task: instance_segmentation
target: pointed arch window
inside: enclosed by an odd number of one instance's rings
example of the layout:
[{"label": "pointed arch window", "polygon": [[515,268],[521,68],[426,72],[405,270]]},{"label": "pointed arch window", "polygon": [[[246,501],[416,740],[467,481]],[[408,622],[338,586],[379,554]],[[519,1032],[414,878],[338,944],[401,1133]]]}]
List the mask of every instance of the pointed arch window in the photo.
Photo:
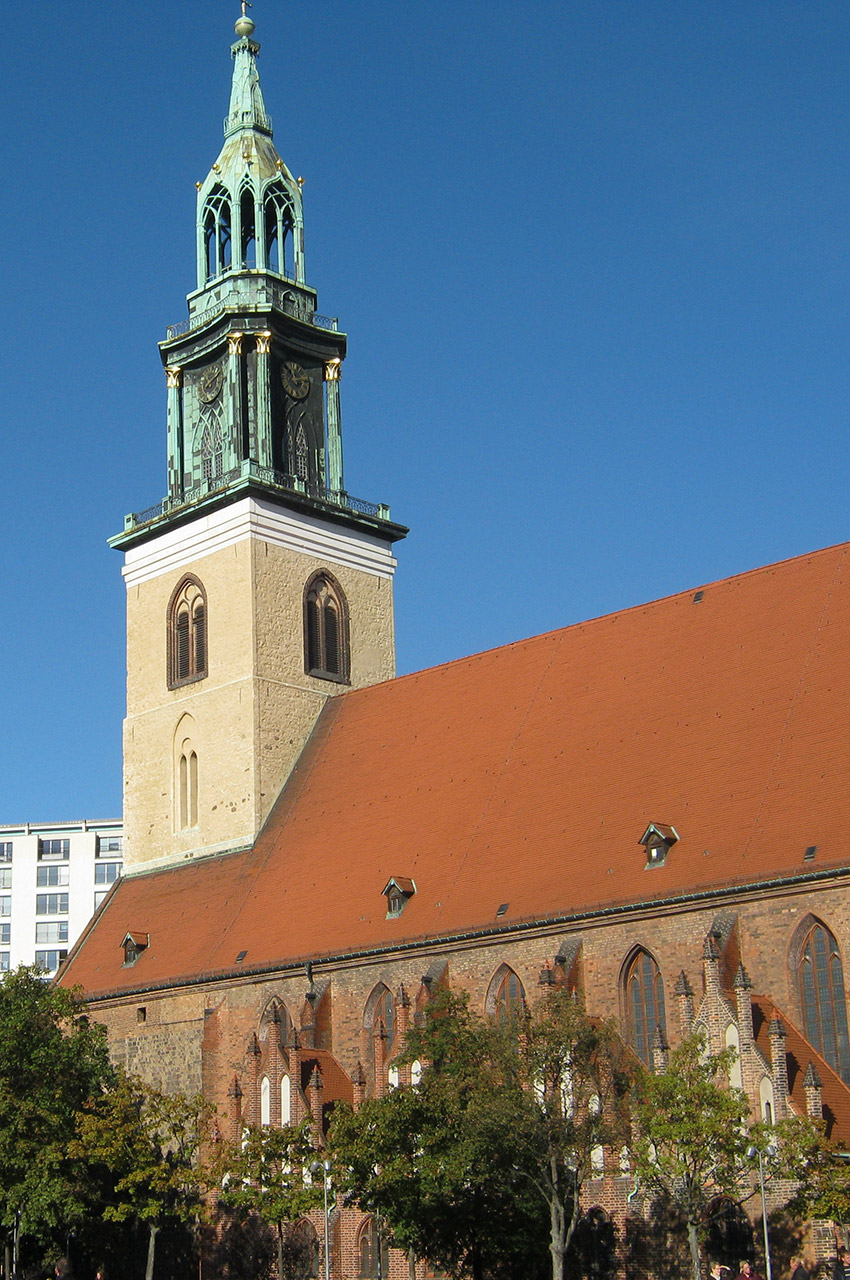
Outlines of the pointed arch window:
[{"label": "pointed arch window", "polygon": [[526,995],[522,982],[511,967],[503,963],[496,972],[490,982],[485,1002],[486,1013],[500,1023],[516,1022],[526,1011]]},{"label": "pointed arch window", "polygon": [[394,1037],[394,1006],[392,994],[387,988],[383,987],[374,1006],[372,1021],[373,1032],[377,1034],[382,1030],[386,1038],[386,1052],[388,1053],[392,1046]]},{"label": "pointed arch window", "polygon": [[629,963],[625,975],[626,1009],[630,1040],[638,1055],[647,1066],[652,1066],[651,1047],[656,1028],[660,1028],[662,1034],[666,1034],[666,1021],[663,984],[660,971],[653,957],[646,950],[638,949]]},{"label": "pointed arch window", "polygon": [[172,596],[168,614],[168,688],[175,688],[187,683],[204,678],[207,674],[207,607],[205,591],[199,580],[193,576],[187,576],[179,584]]},{"label": "pointed arch window", "polygon": [[830,931],[820,922],[815,922],[805,937],[798,964],[798,981],[806,1035],[809,1040],[845,1082],[850,1083],[850,1050],[842,962],[837,941]]},{"label": "pointed arch window", "polygon": [[312,576],[305,589],[304,611],[305,671],[312,676],[347,683],[349,679],[349,631],[347,602],[340,586],[330,574],[324,571]]},{"label": "pointed arch window", "polygon": [[244,187],[240,197],[241,253],[241,266],[246,269],[252,269],[256,267],[256,245],[255,204],[253,190],[249,187]]},{"label": "pointed arch window", "polygon": [[293,224],[293,218],[291,205],[282,186],[276,185],[267,189],[263,206],[266,258],[267,268],[290,279],[295,279],[291,263],[287,258],[287,254],[291,252],[291,236]]},{"label": "pointed arch window", "polygon": [[379,1234],[374,1217],[368,1217],[358,1233],[358,1280],[378,1280],[378,1277],[389,1277],[389,1258],[387,1242]]},{"label": "pointed arch window", "polygon": [[215,187],[208,196],[202,217],[202,223],[204,231],[204,245],[207,281],[214,278],[231,267],[231,212],[229,199],[223,188]]},{"label": "pointed arch window", "polygon": [[209,415],[204,427],[201,443],[201,457],[203,480],[209,483],[220,480],[223,473],[223,437],[220,423],[217,416]]}]

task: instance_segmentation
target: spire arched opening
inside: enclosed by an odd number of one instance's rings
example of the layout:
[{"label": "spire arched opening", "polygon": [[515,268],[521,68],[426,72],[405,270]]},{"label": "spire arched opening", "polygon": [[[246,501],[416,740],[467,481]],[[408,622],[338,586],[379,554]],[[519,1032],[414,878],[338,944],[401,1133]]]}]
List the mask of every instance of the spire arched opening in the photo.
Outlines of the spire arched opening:
[{"label": "spire arched opening", "polygon": [[241,248],[240,261],[242,269],[253,269],[257,267],[256,249],[255,204],[253,190],[249,187],[244,187],[240,197]]},{"label": "spire arched opening", "polygon": [[276,186],[267,190],[263,208],[266,258],[267,269],[294,280],[294,268],[292,238],[293,218],[291,205],[282,188]]},{"label": "spire arched opening", "polygon": [[231,267],[231,209],[227,194],[222,187],[215,187],[208,196],[202,217],[204,236],[204,247],[207,282]]}]

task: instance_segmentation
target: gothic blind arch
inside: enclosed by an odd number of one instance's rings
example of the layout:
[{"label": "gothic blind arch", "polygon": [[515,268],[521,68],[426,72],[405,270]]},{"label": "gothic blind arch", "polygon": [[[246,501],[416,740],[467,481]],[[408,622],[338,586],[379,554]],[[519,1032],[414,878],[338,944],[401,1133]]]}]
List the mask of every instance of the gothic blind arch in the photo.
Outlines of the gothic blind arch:
[{"label": "gothic blind arch", "polygon": [[488,1015],[495,1018],[499,1023],[514,1022],[526,1012],[526,995],[522,982],[511,967],[503,963],[495,973],[489,985],[485,1003],[485,1008]]},{"label": "gothic blind arch", "polygon": [[380,1276],[387,1277],[389,1273],[389,1257],[387,1242],[380,1237],[374,1217],[370,1216],[362,1222],[357,1235],[357,1250],[358,1268],[357,1273],[359,1280],[376,1280]]},{"label": "gothic blind arch", "polygon": [[349,614],[346,597],[339,583],[327,570],[314,573],[305,586],[303,602],[304,658],[306,674],[319,678],[348,684],[350,675]]},{"label": "gothic blind arch", "polygon": [[364,1028],[375,1036],[382,1032],[386,1039],[386,1051],[388,1055],[394,1039],[395,1019],[394,1003],[391,991],[382,981],[374,987],[366,1003],[364,1011]]},{"label": "gothic blind arch", "polygon": [[199,579],[193,575],[186,575],[177,585],[169,602],[167,617],[167,682],[170,689],[205,678],[207,674],[207,602],[205,590]]},{"label": "gothic blind arch", "polygon": [[666,1041],[666,1018],[663,983],[659,967],[650,952],[639,945],[632,950],[624,964],[621,975],[622,998],[629,1041],[645,1065],[652,1066],[651,1047],[656,1028],[660,1029]]},{"label": "gothic blind arch", "polygon": [[191,715],[185,712],[176,725],[173,743],[173,767],[174,771],[173,796],[174,831],[178,832],[191,829],[198,826],[199,770],[195,722]]},{"label": "gothic blind arch", "polygon": [[842,958],[836,938],[824,923],[812,915],[808,915],[799,925],[792,940],[789,957],[794,971],[804,1031],[807,1038],[846,1083],[850,1083],[850,1048]]}]

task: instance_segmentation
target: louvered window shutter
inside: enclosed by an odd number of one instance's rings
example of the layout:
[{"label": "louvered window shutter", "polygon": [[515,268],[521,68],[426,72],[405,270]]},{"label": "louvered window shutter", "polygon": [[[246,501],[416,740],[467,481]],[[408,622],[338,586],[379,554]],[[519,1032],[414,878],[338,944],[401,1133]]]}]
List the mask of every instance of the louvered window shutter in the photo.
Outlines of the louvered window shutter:
[{"label": "louvered window shutter", "polygon": [[196,607],[194,613],[194,653],[195,659],[193,674],[198,675],[206,673],[207,659],[206,616],[204,603],[200,603]]},{"label": "louvered window shutter", "polygon": [[176,679],[186,679],[190,674],[190,655],[189,614],[187,610],[179,612],[176,622],[175,634],[176,648]]},{"label": "louvered window shutter", "polygon": [[340,675],[339,630],[339,621],[336,609],[333,602],[327,601],[324,608],[324,629],[325,653],[324,670],[330,674]]}]

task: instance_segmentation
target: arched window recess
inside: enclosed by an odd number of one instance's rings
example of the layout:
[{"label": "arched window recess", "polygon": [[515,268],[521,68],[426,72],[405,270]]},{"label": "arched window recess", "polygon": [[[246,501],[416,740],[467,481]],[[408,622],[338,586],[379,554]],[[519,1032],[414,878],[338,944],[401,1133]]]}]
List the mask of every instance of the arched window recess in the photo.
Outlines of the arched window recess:
[{"label": "arched window recess", "polygon": [[836,938],[822,922],[810,916],[799,931],[795,946],[797,979],[806,1037],[846,1083],[850,1083],[850,1047],[842,959]]},{"label": "arched window recess", "polygon": [[507,964],[502,964],[491,981],[486,1000],[486,1012],[501,1024],[517,1024],[525,1014],[527,1009],[525,989],[517,974]]},{"label": "arched window recess", "polygon": [[291,202],[282,186],[276,184],[267,188],[264,196],[263,211],[266,258],[267,269],[292,280],[295,280],[292,239],[294,220]]},{"label": "arched window recess", "polygon": [[207,677],[207,606],[204,588],[196,577],[189,575],[182,579],[172,595],[168,610],[167,633],[168,688],[174,688]]},{"label": "arched window recess", "polygon": [[339,584],[330,573],[322,571],[313,576],[306,585],[304,596],[304,640],[305,670],[309,675],[348,684],[350,674],[349,655],[349,626],[347,600]]},{"label": "arched window recess", "polygon": [[202,219],[207,282],[231,267],[231,208],[228,195],[222,187],[217,186],[210,192],[203,210]]},{"label": "arched window recess", "polygon": [[659,968],[650,953],[642,948],[636,948],[627,962],[623,973],[623,989],[626,1020],[630,1041],[638,1055],[648,1068],[652,1066],[652,1045],[658,1028],[666,1041],[666,1020],[663,985]]}]

